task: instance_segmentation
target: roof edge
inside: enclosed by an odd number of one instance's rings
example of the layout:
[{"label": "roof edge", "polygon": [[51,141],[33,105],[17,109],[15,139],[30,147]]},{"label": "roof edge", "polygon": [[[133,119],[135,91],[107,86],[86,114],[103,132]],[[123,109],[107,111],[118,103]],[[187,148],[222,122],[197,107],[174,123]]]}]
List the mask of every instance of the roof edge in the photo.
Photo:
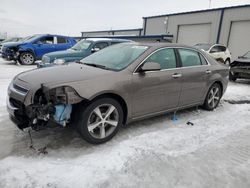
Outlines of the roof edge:
[{"label": "roof edge", "polygon": [[245,4],[243,5],[232,6],[226,7],[222,7],[209,9],[197,10],[185,12],[174,13],[166,14],[151,16],[143,17],[143,19],[151,18],[155,18],[169,16],[181,15],[186,14],[197,13],[208,12],[220,10],[224,10],[238,8],[245,8],[250,7],[250,4]]}]

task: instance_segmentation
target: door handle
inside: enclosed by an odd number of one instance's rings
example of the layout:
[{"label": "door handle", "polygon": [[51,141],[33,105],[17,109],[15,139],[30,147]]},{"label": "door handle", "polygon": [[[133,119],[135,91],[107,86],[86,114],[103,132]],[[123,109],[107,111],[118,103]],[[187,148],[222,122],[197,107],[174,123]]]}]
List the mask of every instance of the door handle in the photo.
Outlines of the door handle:
[{"label": "door handle", "polygon": [[178,73],[176,73],[171,76],[174,78],[178,78],[182,77],[182,74]]},{"label": "door handle", "polygon": [[206,70],[206,74],[211,74],[212,71],[210,70]]}]

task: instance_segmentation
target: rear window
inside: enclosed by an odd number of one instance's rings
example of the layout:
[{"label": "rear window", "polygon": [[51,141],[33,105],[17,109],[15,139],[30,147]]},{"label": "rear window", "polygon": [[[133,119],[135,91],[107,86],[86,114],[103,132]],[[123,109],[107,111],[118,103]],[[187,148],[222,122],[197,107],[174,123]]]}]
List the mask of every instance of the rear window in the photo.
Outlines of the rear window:
[{"label": "rear window", "polygon": [[67,43],[67,39],[62,37],[57,37],[57,42],[58,44],[62,44]]},{"label": "rear window", "polygon": [[182,64],[182,67],[185,67],[198,66],[202,64],[201,61],[200,57],[198,53],[198,52],[192,50],[186,49],[178,49],[180,56]]}]

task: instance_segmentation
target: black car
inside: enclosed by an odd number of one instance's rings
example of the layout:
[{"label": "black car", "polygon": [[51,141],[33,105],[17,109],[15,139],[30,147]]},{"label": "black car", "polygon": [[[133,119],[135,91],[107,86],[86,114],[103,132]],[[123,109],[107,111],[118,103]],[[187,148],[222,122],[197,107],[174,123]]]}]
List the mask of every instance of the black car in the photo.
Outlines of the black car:
[{"label": "black car", "polygon": [[246,79],[250,79],[250,51],[249,51],[242,56],[239,56],[238,59],[237,59],[230,64],[230,69],[229,80],[232,81],[236,81],[236,79],[241,78]]}]

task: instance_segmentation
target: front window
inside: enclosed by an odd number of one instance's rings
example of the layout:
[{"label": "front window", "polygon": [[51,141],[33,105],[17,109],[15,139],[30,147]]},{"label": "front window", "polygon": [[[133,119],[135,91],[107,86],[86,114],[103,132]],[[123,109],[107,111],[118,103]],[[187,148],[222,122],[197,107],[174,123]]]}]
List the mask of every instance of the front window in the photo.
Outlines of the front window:
[{"label": "front window", "polygon": [[44,37],[40,39],[37,43],[46,44],[54,44],[54,37]]},{"label": "front window", "polygon": [[176,59],[174,50],[172,49],[166,48],[168,49],[163,49],[156,52],[152,55],[146,59],[145,63],[150,62],[158,63],[160,65],[161,69],[167,69],[176,68]]},{"label": "front window", "polygon": [[91,41],[83,40],[80,41],[71,48],[71,49],[79,51],[88,49],[92,43]]},{"label": "front window", "polygon": [[119,44],[104,49],[96,53],[81,60],[81,62],[82,62],[89,65],[101,67],[105,68],[119,71],[125,68],[138,58],[139,56],[145,52],[148,48],[147,46],[132,44]]},{"label": "front window", "polygon": [[98,48],[100,50],[108,46],[108,43],[104,42],[99,42],[98,44],[97,42],[93,48],[95,48],[93,49]]}]

